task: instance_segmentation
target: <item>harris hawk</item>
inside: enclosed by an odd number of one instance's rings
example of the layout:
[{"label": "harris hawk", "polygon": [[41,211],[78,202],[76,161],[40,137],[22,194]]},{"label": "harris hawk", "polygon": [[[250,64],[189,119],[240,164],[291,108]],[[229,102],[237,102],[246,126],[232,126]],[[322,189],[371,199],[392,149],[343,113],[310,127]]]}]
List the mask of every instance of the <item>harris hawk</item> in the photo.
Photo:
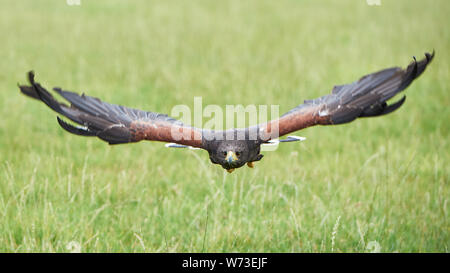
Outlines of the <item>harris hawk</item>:
[{"label": "harris hawk", "polygon": [[144,140],[168,142],[167,147],[189,148],[200,148],[206,150],[212,163],[220,165],[229,172],[246,164],[253,168],[253,162],[261,160],[263,156],[260,152],[261,145],[277,142],[287,142],[301,140],[299,137],[289,136],[285,139],[278,140],[277,138],[314,125],[334,125],[348,123],[360,117],[374,117],[388,114],[399,108],[405,101],[405,96],[396,102],[388,105],[387,101],[410,85],[412,81],[421,75],[434,56],[434,52],[430,54],[425,52],[425,58],[419,61],[415,59],[404,69],[397,67],[389,68],[364,76],[353,83],[335,86],[330,94],[311,100],[307,100],[275,120],[245,128],[230,129],[222,131],[197,128],[185,124],[164,114],[130,108],[101,101],[100,99],[64,90],[60,88],[52,89],[70,103],[70,105],[57,101],[47,90],[34,80],[34,74],[31,70],[28,74],[29,85],[19,85],[20,91],[27,96],[41,101],[61,115],[80,125],[76,126],[70,124],[57,117],[58,124],[65,130],[76,135],[96,137],[111,144],[118,144],[138,142]]}]

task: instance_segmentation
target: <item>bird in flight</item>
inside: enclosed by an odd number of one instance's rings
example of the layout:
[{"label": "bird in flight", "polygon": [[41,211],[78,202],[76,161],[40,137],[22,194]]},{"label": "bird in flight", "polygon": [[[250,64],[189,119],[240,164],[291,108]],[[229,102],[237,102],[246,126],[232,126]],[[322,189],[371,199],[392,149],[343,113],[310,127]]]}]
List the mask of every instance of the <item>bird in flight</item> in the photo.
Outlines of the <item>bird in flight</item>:
[{"label": "bird in flight", "polygon": [[308,100],[294,108],[275,120],[245,128],[222,130],[207,130],[186,125],[164,114],[130,108],[104,102],[97,98],[64,90],[56,87],[52,89],[68,101],[70,105],[57,101],[47,90],[34,80],[34,74],[31,70],[28,74],[29,85],[19,85],[20,91],[27,96],[41,101],[54,111],[80,125],[76,126],[68,123],[57,117],[58,124],[65,130],[76,135],[96,137],[111,144],[118,144],[138,142],[143,140],[168,142],[167,147],[184,148],[198,148],[206,150],[212,163],[220,165],[230,173],[237,168],[247,165],[253,167],[254,162],[261,160],[263,156],[260,152],[261,145],[277,142],[281,143],[302,140],[300,137],[292,136],[282,139],[278,138],[299,130],[316,125],[334,125],[348,123],[360,117],[374,117],[388,114],[399,108],[405,101],[405,96],[396,102],[388,105],[387,101],[410,85],[412,81],[421,74],[434,57],[434,53],[425,53],[425,58],[419,61],[415,59],[404,69],[397,67],[389,68],[367,75],[352,83],[334,86],[331,93],[316,99]]}]

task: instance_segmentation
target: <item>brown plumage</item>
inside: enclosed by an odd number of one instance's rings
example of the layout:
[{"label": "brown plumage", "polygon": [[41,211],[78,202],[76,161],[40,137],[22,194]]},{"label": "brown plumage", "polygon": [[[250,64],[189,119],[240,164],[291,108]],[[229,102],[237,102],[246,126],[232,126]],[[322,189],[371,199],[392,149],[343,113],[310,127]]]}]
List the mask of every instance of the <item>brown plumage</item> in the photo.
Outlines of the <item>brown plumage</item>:
[{"label": "brown plumage", "polygon": [[[144,111],[107,103],[95,98],[55,88],[53,90],[70,102],[70,106],[57,101],[46,89],[34,81],[34,72],[28,72],[28,79],[31,85],[19,85],[21,92],[30,97],[42,101],[50,108],[81,126],[77,127],[65,122],[58,117],[58,122],[62,128],[71,133],[84,136],[95,136],[111,144],[116,144],[138,142],[142,140],[157,141],[176,143],[175,147],[186,147],[190,146],[207,150],[212,163],[219,164],[224,168],[231,171],[242,166],[246,163],[252,167],[254,162],[259,160],[264,156],[260,154],[260,146],[274,139],[314,125],[333,125],[347,123],[352,121],[359,117],[374,117],[388,114],[399,108],[405,102],[405,97],[388,106],[387,101],[410,85],[412,81],[420,75],[432,60],[435,52],[431,54],[426,53],[425,58],[418,62],[415,60],[404,69],[398,67],[385,69],[365,76],[353,83],[334,87],[331,94],[312,100],[307,100],[302,104],[294,108],[276,120],[243,129],[232,129],[224,131],[203,130],[186,125],[164,114]],[[293,141],[295,138],[289,138],[285,141]]]}]

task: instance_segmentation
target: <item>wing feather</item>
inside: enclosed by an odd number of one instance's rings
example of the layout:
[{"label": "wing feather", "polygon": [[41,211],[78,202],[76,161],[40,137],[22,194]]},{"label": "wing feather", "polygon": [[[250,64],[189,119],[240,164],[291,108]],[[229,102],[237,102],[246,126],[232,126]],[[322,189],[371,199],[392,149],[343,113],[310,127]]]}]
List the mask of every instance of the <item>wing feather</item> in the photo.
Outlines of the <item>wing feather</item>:
[{"label": "wing feather", "polygon": [[[425,58],[420,61],[415,60],[408,65],[406,69],[402,69],[397,67],[385,69],[375,73],[364,76],[357,81],[346,85],[338,85],[333,88],[331,94],[312,100],[305,100],[304,103],[292,109],[282,116],[277,120],[271,121],[262,126],[264,130],[260,137],[265,141],[274,137],[282,136],[307,127],[317,125],[331,125],[347,123],[352,121],[359,117],[371,117],[389,114],[399,108],[405,102],[405,97],[390,105],[386,102],[409,86],[414,79],[421,75],[434,56],[434,50],[432,54],[425,53]],[[278,126],[278,132],[274,132],[271,128]]]},{"label": "wing feather", "polygon": [[57,101],[50,93],[38,83],[34,82],[34,74],[31,70],[28,74],[30,85],[19,85],[21,92],[30,97],[40,100],[56,112],[68,118],[83,127],[77,127],[65,122],[58,117],[58,123],[65,130],[73,134],[85,136],[96,136],[110,144],[115,144],[137,142],[143,140],[158,141],[175,143],[202,148],[202,130],[187,126],[167,115],[153,112],[149,112],[104,102],[99,99],[82,94],[81,96],[76,93],[56,88],[52,89],[69,102],[70,106]]}]

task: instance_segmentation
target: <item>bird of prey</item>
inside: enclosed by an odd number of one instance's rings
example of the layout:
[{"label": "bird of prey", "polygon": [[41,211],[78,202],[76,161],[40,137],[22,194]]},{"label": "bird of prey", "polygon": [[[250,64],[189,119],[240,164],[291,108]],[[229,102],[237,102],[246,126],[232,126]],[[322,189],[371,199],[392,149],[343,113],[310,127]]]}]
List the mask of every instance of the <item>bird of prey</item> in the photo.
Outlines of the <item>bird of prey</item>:
[{"label": "bird of prey", "polygon": [[352,83],[333,87],[331,94],[315,99],[305,101],[283,115],[278,119],[246,128],[230,129],[222,131],[197,128],[184,124],[164,114],[134,109],[104,102],[97,98],[64,90],[60,88],[52,89],[68,101],[70,105],[57,101],[47,90],[34,80],[34,74],[31,70],[28,74],[29,85],[19,85],[21,92],[27,96],[41,101],[53,110],[81,126],[74,126],[57,117],[58,124],[65,130],[73,134],[84,136],[94,136],[111,144],[118,144],[138,142],[144,140],[168,142],[167,147],[179,147],[200,148],[206,150],[212,163],[220,165],[229,172],[246,164],[252,168],[255,161],[259,161],[263,156],[260,152],[261,145],[277,141],[282,143],[301,139],[291,135],[284,139],[277,138],[314,125],[334,125],[348,123],[360,117],[374,117],[388,114],[399,108],[405,101],[405,96],[396,102],[388,105],[387,101],[410,85],[412,81],[421,75],[434,56],[434,50],[432,54],[425,53],[425,58],[419,61],[415,59],[404,69],[396,67],[386,69],[367,75]]}]

